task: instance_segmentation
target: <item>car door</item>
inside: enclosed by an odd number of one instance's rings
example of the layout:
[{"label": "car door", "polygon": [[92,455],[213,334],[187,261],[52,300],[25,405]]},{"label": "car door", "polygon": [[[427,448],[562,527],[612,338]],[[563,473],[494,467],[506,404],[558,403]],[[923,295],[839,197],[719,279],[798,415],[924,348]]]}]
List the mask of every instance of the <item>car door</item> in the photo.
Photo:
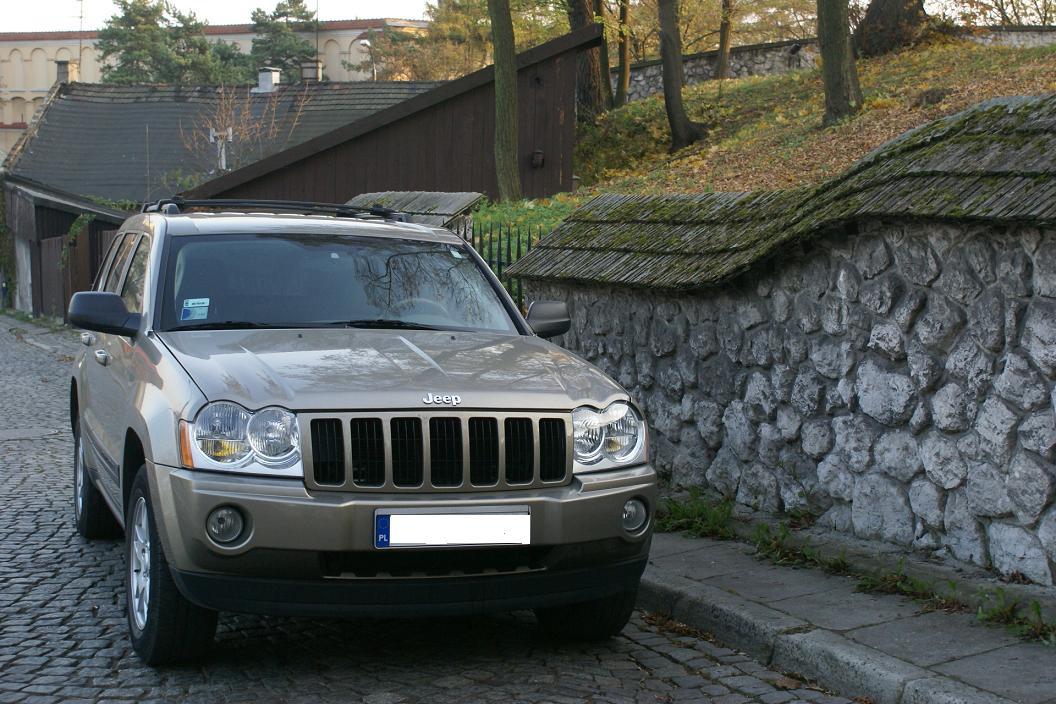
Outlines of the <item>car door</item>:
[{"label": "car door", "polygon": [[[94,401],[94,389],[103,383],[102,375],[103,369],[98,363],[94,352],[101,348],[100,332],[82,331],[80,337],[82,344],[86,347],[79,388],[79,396],[81,419],[81,433],[86,453],[86,463],[100,481],[110,476],[107,466],[111,461],[102,453],[100,434],[105,418],[98,410]],[[116,269],[120,269],[122,264],[119,260],[119,256],[128,237],[135,237],[123,232],[116,235],[108,248],[101,267],[92,286],[92,291],[104,291],[111,274]]]},{"label": "car door", "polygon": [[[87,384],[90,391],[89,405],[92,412],[89,420],[92,439],[103,461],[100,476],[110,496],[117,496],[119,489],[120,466],[125,428],[122,421],[125,417],[121,404],[121,395],[113,374],[115,354],[121,360],[123,346],[129,344],[129,340],[116,335],[104,333],[94,333],[95,341],[86,366],[89,370]],[[142,237],[137,233],[127,233],[112,262],[111,267],[101,290],[120,294],[136,246]]]}]

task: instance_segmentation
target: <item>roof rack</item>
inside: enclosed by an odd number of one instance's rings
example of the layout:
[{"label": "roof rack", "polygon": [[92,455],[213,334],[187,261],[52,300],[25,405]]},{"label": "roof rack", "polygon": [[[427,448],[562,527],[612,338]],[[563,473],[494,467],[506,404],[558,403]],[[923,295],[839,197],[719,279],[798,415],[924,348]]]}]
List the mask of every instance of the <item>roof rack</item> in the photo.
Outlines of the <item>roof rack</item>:
[{"label": "roof rack", "polygon": [[234,209],[247,209],[332,215],[338,217],[374,217],[396,222],[407,222],[407,216],[403,213],[378,205],[364,207],[341,204],[300,201],[249,199],[186,199],[177,196],[143,204],[141,213],[159,213],[169,215],[181,214],[185,208]]}]

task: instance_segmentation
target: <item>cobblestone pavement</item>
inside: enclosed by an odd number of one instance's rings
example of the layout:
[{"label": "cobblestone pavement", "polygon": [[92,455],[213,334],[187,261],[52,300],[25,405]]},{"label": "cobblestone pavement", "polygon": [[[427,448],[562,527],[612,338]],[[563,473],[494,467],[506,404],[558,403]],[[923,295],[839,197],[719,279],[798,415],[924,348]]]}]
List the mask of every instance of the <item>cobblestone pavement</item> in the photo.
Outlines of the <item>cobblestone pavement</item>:
[{"label": "cobblestone pavement", "polygon": [[[848,702],[797,686],[795,681],[769,671],[746,656],[669,627],[658,628],[638,614],[621,637],[604,644],[572,647],[555,645],[540,638],[528,613],[484,618],[415,621],[307,620],[222,614],[215,650],[197,664],[155,670],[142,666],[128,647],[121,582],[123,563],[120,541],[88,542],[77,536],[72,526],[70,440],[67,411],[69,354],[78,347],[72,333],[45,334],[18,333],[17,322],[0,318],[0,703],[119,700],[175,700],[183,702],[362,701],[372,704],[497,701],[506,702]],[[50,352],[25,340],[54,347]]]}]

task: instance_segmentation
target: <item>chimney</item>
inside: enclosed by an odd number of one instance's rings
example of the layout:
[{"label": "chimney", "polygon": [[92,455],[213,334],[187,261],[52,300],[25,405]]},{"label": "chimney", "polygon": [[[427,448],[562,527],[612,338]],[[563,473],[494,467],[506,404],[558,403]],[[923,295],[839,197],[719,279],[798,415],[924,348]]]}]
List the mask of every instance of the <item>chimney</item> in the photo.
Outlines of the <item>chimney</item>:
[{"label": "chimney", "polygon": [[301,62],[301,81],[307,83],[320,82],[322,79],[322,64],[320,60],[316,59]]},{"label": "chimney", "polygon": [[263,67],[258,70],[258,85],[250,91],[254,93],[269,93],[274,92],[281,81],[281,69],[270,67]]}]

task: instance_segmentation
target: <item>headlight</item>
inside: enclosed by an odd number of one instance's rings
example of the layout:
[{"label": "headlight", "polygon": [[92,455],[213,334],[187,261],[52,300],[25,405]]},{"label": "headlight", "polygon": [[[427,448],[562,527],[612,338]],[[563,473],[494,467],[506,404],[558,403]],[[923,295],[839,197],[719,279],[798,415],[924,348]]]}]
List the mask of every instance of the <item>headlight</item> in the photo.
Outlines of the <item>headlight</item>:
[{"label": "headlight", "polygon": [[234,403],[222,401],[208,404],[198,414],[193,424],[180,423],[191,432],[184,433],[181,429],[182,457],[185,466],[204,469],[267,473],[295,476],[301,474],[298,425],[295,414],[282,408],[270,407],[252,412]]},{"label": "headlight", "polygon": [[601,412],[587,407],[577,408],[573,413],[574,443],[574,459],[582,465],[593,465],[605,460],[618,465],[624,465],[643,459],[646,429],[641,416],[627,402],[615,402]]},{"label": "headlight", "polygon": [[210,459],[223,464],[233,464],[245,459],[252,451],[247,436],[247,429],[251,416],[245,409],[233,403],[219,402],[207,406],[199,414],[194,426],[194,434],[197,447]]},{"label": "headlight", "polygon": [[257,454],[270,461],[275,461],[285,459],[298,448],[298,433],[296,419],[292,413],[280,408],[267,408],[254,413],[248,425],[248,437],[250,445]]}]

